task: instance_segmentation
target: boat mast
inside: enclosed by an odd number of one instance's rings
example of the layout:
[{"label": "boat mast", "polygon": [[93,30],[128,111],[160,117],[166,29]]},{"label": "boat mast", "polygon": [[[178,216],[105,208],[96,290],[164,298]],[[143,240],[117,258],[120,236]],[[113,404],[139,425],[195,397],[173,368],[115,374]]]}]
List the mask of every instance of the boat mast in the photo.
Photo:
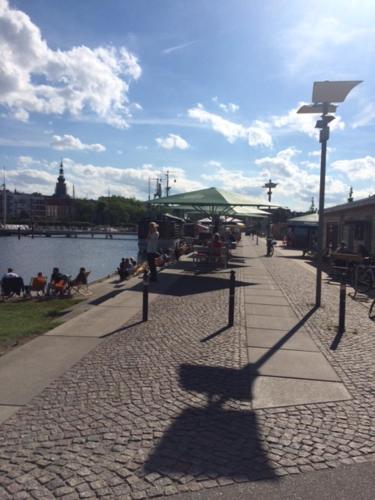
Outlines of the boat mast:
[{"label": "boat mast", "polygon": [[3,222],[4,228],[5,230],[7,219],[7,209],[6,190],[5,169],[4,168],[3,171],[3,213]]}]

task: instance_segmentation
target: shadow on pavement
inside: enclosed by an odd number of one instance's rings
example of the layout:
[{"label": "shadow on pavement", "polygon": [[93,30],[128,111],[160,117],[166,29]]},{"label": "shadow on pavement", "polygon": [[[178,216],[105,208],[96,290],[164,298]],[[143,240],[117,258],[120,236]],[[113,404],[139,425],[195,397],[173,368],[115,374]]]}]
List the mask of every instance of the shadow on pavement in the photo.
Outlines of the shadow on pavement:
[{"label": "shadow on pavement", "polygon": [[[158,275],[158,283],[150,283],[150,291],[162,295],[185,296],[221,290],[229,288],[229,272],[220,272],[215,275],[179,274],[177,281],[175,281],[168,287],[168,280],[175,280],[175,275],[166,270]],[[128,291],[138,292],[143,290],[143,286],[142,282],[138,282],[134,287],[128,289]],[[236,281],[236,287],[248,286],[256,283],[241,281]]]},{"label": "shadow on pavement", "polygon": [[184,390],[205,395],[207,399],[207,406],[202,408],[186,408],[173,422],[163,436],[158,446],[149,457],[144,466],[145,471],[163,474],[179,473],[196,476],[225,477],[233,479],[254,480],[262,478],[277,479],[261,440],[255,412],[245,410],[235,410],[223,408],[224,403],[230,400],[240,402],[252,402],[252,386],[259,373],[259,368],[295,334],[316,310],[315,306],[312,310],[288,332],[255,363],[249,364],[241,369],[210,366],[182,364],[179,369],[179,383]]},{"label": "shadow on pavement", "polygon": [[203,393],[208,396],[208,405],[204,408],[187,408],[178,417],[164,435],[158,447],[143,466],[145,470],[167,475],[175,472],[197,476],[227,477],[234,479],[251,480],[276,477],[259,439],[256,417],[254,412],[225,409],[221,405],[228,399],[251,400],[251,386],[255,376],[247,367],[242,370],[217,367],[186,365],[181,365],[180,370],[180,384],[185,390]]}]

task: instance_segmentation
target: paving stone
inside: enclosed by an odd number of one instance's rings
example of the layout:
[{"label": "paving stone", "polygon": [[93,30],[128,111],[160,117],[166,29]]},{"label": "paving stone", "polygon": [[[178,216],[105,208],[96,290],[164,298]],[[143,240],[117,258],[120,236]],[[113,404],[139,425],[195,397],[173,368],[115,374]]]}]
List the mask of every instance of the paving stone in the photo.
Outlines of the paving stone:
[{"label": "paving stone", "polygon": [[252,347],[271,348],[277,345],[281,340],[283,344],[279,345],[281,349],[287,349],[316,352],[319,352],[319,349],[305,330],[300,329],[284,342],[285,336],[285,332],[280,330],[275,330],[250,328],[246,328],[247,342],[247,346]]},{"label": "paving stone", "polygon": [[[141,323],[139,310],[126,328],[107,338],[0,426],[0,485],[11,498],[57,498],[56,492],[66,492],[61,498],[151,498],[185,492],[189,493],[229,484],[283,476],[374,460],[374,405],[375,373],[373,361],[375,346],[374,325],[368,320],[364,307],[353,301],[347,301],[347,330],[336,352],[329,351],[337,321],[337,288],[323,284],[323,307],[311,314],[315,282],[315,275],[291,259],[279,259],[276,252],[272,259],[263,258],[264,248],[245,240],[238,250],[253,258],[244,261],[250,266],[248,272],[236,271],[237,281],[260,284],[237,287],[234,328],[226,328],[228,296],[227,277],[219,273],[200,275],[181,274],[171,289],[158,294],[155,286],[147,323]],[[255,377],[248,364],[256,362],[297,323],[305,317],[303,325],[260,369],[275,370],[274,359],[278,355],[296,371],[303,365],[316,377],[314,359],[321,355],[330,367],[318,372],[320,376],[334,375],[338,378],[324,383],[324,393],[341,391],[342,397],[323,402],[316,381],[265,375]],[[275,307],[285,311],[288,303],[295,316],[292,325],[281,316],[271,318],[263,313]],[[115,311],[122,305],[116,297],[108,307],[97,308],[103,322],[107,311]],[[244,307],[250,303],[261,307],[253,308],[257,324],[250,325]],[[14,494],[7,490],[12,483],[16,485]],[[270,397],[265,401],[265,384]]]},{"label": "paving stone", "polygon": [[270,351],[262,348],[248,348],[249,360],[252,366],[251,370],[261,375],[299,378],[316,380],[337,381],[341,380],[326,359],[321,353],[284,350],[273,351],[271,356]]}]

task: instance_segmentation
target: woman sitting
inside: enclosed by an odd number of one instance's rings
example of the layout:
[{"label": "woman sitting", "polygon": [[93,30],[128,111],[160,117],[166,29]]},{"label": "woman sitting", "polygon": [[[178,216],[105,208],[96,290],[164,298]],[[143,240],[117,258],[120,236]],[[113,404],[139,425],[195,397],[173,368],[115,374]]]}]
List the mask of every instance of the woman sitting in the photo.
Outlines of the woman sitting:
[{"label": "woman sitting", "polygon": [[90,273],[90,271],[86,271],[85,267],[81,267],[78,274],[77,275],[71,282],[71,286],[78,286],[83,285],[87,286],[88,284],[88,277]]}]

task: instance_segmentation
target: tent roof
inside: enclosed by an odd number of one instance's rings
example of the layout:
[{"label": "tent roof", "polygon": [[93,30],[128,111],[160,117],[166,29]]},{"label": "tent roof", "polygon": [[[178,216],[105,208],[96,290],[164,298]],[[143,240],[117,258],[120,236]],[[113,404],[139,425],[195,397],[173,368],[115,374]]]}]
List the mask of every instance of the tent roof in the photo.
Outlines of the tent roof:
[{"label": "tent roof", "polygon": [[248,197],[216,188],[212,187],[210,188],[173,195],[157,199],[151,200],[151,203],[155,205],[182,205],[207,207],[220,206],[224,207],[233,206],[263,206],[267,207],[272,206],[278,206],[267,202],[260,202]]},{"label": "tent roof", "polygon": [[296,217],[288,219],[288,224],[291,223],[291,224],[312,225],[318,224],[319,220],[319,216],[318,213],[312,213],[310,214],[305,214],[301,216]]},{"label": "tent roof", "polygon": [[270,213],[266,211],[258,209],[259,208],[253,207],[233,207],[230,212],[231,213],[236,216],[243,216],[260,218],[264,218],[270,215]]}]

